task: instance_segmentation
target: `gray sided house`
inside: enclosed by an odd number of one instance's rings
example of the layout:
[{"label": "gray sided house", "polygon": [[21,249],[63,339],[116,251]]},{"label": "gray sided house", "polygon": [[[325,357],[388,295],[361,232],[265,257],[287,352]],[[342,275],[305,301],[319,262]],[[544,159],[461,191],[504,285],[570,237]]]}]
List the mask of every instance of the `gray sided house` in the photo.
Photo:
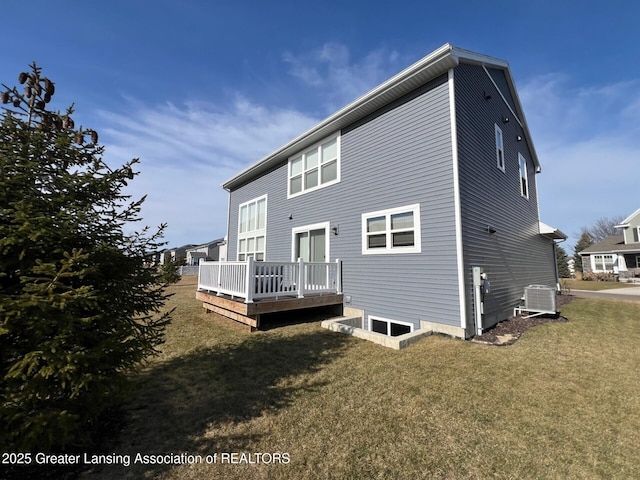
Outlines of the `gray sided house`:
[{"label": "gray sided house", "polygon": [[180,247],[173,248],[167,249],[160,253],[159,259],[161,264],[169,262],[180,262],[184,260],[186,261],[187,250],[195,246],[192,244],[188,244]]},{"label": "gray sided house", "polygon": [[640,277],[640,208],[615,227],[621,229],[621,235],[613,235],[579,252],[581,256],[584,274],[593,273],[597,274],[604,273],[611,273],[622,278],[633,278]]},{"label": "gray sided house", "polygon": [[194,246],[186,250],[186,266],[197,266],[201,260],[210,261],[226,260],[226,243],[224,238],[220,238],[200,245]]},{"label": "gray sided house", "polygon": [[341,289],[345,310],[362,315],[364,329],[394,336],[426,328],[466,339],[511,316],[523,293],[524,287],[533,284],[557,286],[554,240],[566,238],[563,233],[539,221],[537,177],[541,170],[509,67],[505,61],[463,50],[446,44],[227,181],[223,186],[229,192],[228,259],[236,261],[292,262],[299,258],[312,262],[341,262]]}]

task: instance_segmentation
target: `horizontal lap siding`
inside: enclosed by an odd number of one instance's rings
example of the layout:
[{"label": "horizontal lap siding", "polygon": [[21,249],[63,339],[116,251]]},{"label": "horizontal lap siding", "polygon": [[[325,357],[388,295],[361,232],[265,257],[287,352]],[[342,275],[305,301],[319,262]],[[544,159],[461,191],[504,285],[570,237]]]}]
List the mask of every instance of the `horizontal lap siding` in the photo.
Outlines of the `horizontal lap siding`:
[{"label": "horizontal lap siding", "polygon": [[[364,310],[366,314],[413,323],[417,328],[421,319],[458,326],[460,322],[460,310],[457,290],[453,178],[448,84],[440,80],[428,91],[397,106],[372,117],[366,123],[346,129],[341,138],[341,183],[287,199],[287,168],[285,164],[232,192],[230,198],[229,259],[236,259],[238,208],[239,204],[267,193],[267,259],[274,261],[291,259],[291,230],[296,227],[325,222],[338,229],[338,235],[330,235],[330,260],[343,259],[343,290],[352,300],[350,306]],[[362,255],[361,214],[420,203],[422,234],[422,254]]]},{"label": "horizontal lap siding", "polygon": [[[502,118],[512,116],[482,67],[462,64],[455,69],[456,118],[457,122],[464,266],[467,297],[467,314],[471,315],[473,305],[471,295],[471,266],[483,266],[490,282],[490,290],[485,297],[485,327],[507,318],[519,301],[525,286],[532,284],[555,285],[555,258],[551,240],[539,236],[536,177],[530,151],[522,129],[514,119],[504,124]],[[497,169],[495,146],[495,123],[503,130],[506,172]],[[520,195],[520,183],[518,151],[528,160],[529,200]],[[495,227],[496,233],[487,234],[488,225]],[[486,100],[483,92],[489,92],[493,98]],[[519,143],[516,138],[517,134],[524,138]],[[506,88],[506,82],[495,82],[501,84]]]},{"label": "horizontal lap siding", "polygon": [[[413,323],[417,328],[421,319],[458,326],[460,317],[455,260],[455,230],[450,115],[447,83],[442,83],[433,89],[387,112],[352,130],[348,129],[342,137],[342,185],[334,201],[341,205],[340,236],[331,253],[346,259],[344,266],[344,293],[352,298],[351,306],[365,310],[365,314]],[[420,203],[422,254],[361,255],[362,238],[361,214],[408,205]]]}]

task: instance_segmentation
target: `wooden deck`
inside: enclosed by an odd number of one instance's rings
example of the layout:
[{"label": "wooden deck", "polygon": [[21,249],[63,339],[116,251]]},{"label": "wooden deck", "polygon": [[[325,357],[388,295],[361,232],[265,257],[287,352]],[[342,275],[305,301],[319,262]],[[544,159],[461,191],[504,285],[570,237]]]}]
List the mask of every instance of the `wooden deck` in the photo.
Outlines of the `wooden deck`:
[{"label": "wooden deck", "polygon": [[226,318],[248,326],[252,331],[260,327],[260,322],[262,314],[329,306],[335,306],[342,311],[343,299],[343,294],[313,294],[300,298],[294,296],[275,299],[265,299],[251,303],[245,303],[242,299],[232,298],[227,295],[220,295],[203,291],[196,291],[196,298],[203,302],[203,307],[209,312],[213,312]]}]

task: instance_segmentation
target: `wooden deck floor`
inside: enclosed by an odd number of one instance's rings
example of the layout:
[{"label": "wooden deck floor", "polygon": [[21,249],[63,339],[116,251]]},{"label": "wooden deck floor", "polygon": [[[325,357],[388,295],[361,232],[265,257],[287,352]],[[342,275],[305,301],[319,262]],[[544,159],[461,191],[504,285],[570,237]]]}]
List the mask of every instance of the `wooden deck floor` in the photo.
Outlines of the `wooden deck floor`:
[{"label": "wooden deck floor", "polygon": [[303,298],[291,297],[281,297],[277,299],[264,299],[251,303],[246,303],[240,298],[235,299],[225,295],[221,296],[209,292],[197,291],[195,297],[203,302],[203,306],[206,310],[243,324],[254,330],[260,327],[260,318],[262,314],[272,313],[318,307],[336,306],[342,309],[343,299],[343,294],[328,294],[308,295]]}]

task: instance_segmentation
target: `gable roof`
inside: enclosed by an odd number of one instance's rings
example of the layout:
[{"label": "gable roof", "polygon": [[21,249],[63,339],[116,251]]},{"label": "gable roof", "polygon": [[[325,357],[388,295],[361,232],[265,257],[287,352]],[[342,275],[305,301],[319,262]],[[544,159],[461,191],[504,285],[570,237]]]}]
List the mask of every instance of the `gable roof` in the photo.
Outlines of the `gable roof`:
[{"label": "gable roof", "polygon": [[441,75],[463,62],[498,69],[504,71],[510,92],[514,99],[516,111],[514,114],[521,124],[530,149],[536,172],[540,172],[540,165],[532,142],[531,137],[507,62],[499,59],[455,47],[447,43],[346,106],[262,159],[245,169],[222,185],[227,191],[237,187],[266,172],[299,151],[348,126]]},{"label": "gable roof", "polygon": [[640,251],[640,244],[624,244],[624,235],[612,235],[597,243],[579,252],[580,255],[587,254],[615,253],[629,251]]},{"label": "gable roof", "polygon": [[625,219],[618,225],[614,226],[618,228],[623,228],[628,227],[632,220],[638,215],[640,215],[640,208],[633,213]]}]

